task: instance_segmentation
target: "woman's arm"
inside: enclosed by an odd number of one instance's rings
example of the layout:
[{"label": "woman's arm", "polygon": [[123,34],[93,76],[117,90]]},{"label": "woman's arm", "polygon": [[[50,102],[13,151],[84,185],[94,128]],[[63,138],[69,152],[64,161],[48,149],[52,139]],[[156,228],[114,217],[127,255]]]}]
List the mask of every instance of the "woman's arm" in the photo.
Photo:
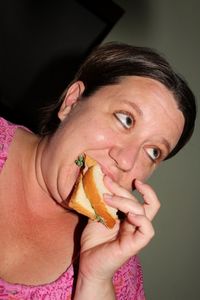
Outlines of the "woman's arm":
[{"label": "woman's arm", "polygon": [[106,202],[111,206],[117,208],[127,216],[121,223],[119,219],[113,229],[107,229],[103,224],[93,221],[89,221],[83,232],[81,239],[81,248],[78,277],[75,296],[75,300],[93,299],[100,300],[107,299],[111,300],[115,299],[115,294],[112,279],[115,272],[131,257],[135,255],[144,247],[149,243],[154,234],[154,230],[151,221],[158,210],[159,206],[159,202],[153,190],[148,185],[140,183],[136,183],[137,190],[143,195],[144,203],[140,204],[134,196],[114,182],[106,184],[113,194],[112,198],[108,197],[105,197]]}]

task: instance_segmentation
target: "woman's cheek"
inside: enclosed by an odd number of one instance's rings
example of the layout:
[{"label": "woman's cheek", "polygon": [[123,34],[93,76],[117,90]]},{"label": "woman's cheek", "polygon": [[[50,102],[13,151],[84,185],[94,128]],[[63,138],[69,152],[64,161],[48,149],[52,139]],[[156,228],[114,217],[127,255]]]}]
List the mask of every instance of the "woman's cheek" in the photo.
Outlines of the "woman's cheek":
[{"label": "woman's cheek", "polygon": [[154,167],[153,169],[151,164],[150,166],[147,162],[147,164],[143,164],[139,167],[138,168],[137,172],[136,170],[136,175],[138,175],[134,178],[138,178],[137,179],[145,182],[146,181],[147,181],[152,174],[154,170]]},{"label": "woman's cheek", "polygon": [[108,136],[104,134],[106,133],[100,133],[102,132],[99,133],[95,135],[96,141],[97,142],[102,143],[100,142],[105,143],[108,141],[107,137]]},{"label": "woman's cheek", "polygon": [[116,138],[112,131],[108,128],[109,129],[92,129],[90,133],[89,131],[87,137],[88,146],[95,146],[95,148],[101,148],[103,149],[108,147],[112,145]]}]

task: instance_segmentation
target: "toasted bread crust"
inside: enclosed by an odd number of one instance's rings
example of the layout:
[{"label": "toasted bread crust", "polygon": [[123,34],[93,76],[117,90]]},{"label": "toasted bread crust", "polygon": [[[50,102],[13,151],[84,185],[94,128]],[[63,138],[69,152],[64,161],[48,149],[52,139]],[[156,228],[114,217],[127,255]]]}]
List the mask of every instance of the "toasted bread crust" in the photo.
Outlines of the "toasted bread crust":
[{"label": "toasted bread crust", "polygon": [[93,220],[97,219],[96,218],[96,215],[88,210],[83,205],[83,204],[78,202],[78,194],[80,186],[81,184],[82,186],[82,174],[80,174],[79,178],[76,184],[72,195],[69,202],[69,207],[73,209],[81,214],[82,214]]},{"label": "toasted bread crust", "polygon": [[104,221],[105,225],[110,228],[111,228],[115,225],[117,217],[117,215],[115,219],[113,216],[112,217],[108,210],[104,201],[103,200],[102,195],[101,195],[96,187],[96,182],[95,184],[93,173],[93,168],[95,167],[90,167],[87,171],[83,177],[83,184],[85,192],[90,201],[92,206],[94,209],[96,214],[100,216]]},{"label": "toasted bread crust", "polygon": [[88,168],[93,166],[97,164],[97,162],[92,158],[87,155],[85,157],[85,163]]}]

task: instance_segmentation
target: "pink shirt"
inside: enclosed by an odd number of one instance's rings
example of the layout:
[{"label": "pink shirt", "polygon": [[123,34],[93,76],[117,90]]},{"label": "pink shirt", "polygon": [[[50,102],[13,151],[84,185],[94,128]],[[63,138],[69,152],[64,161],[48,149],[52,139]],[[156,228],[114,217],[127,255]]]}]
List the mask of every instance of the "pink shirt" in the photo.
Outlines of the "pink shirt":
[{"label": "pink shirt", "polygon": [[[71,296],[73,284],[73,280],[74,272],[73,265],[70,265],[69,267],[58,279],[51,283],[37,286],[26,285],[20,284],[11,284],[7,282],[0,278],[0,300],[25,300],[23,299],[32,300],[71,300]],[[118,269],[113,278],[114,288],[115,286],[116,298],[118,300],[145,300],[145,297],[143,287],[143,279],[141,266],[138,257],[134,256],[126,263]],[[9,122],[2,118],[0,118],[0,171],[1,171],[7,158],[9,146],[11,143],[14,135],[17,128],[22,126],[15,125]]]}]

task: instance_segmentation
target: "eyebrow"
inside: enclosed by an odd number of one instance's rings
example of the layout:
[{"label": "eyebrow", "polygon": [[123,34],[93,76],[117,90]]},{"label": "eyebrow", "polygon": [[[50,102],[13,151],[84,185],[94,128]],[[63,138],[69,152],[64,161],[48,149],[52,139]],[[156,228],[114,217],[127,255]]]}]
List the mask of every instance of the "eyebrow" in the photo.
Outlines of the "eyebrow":
[{"label": "eyebrow", "polygon": [[171,151],[171,146],[169,142],[164,138],[162,138],[162,142],[166,147],[168,151],[168,155]]},{"label": "eyebrow", "polygon": [[130,106],[141,116],[143,115],[143,112],[142,111],[136,103],[135,105],[135,103],[125,99],[126,100],[121,101],[124,103]]}]

